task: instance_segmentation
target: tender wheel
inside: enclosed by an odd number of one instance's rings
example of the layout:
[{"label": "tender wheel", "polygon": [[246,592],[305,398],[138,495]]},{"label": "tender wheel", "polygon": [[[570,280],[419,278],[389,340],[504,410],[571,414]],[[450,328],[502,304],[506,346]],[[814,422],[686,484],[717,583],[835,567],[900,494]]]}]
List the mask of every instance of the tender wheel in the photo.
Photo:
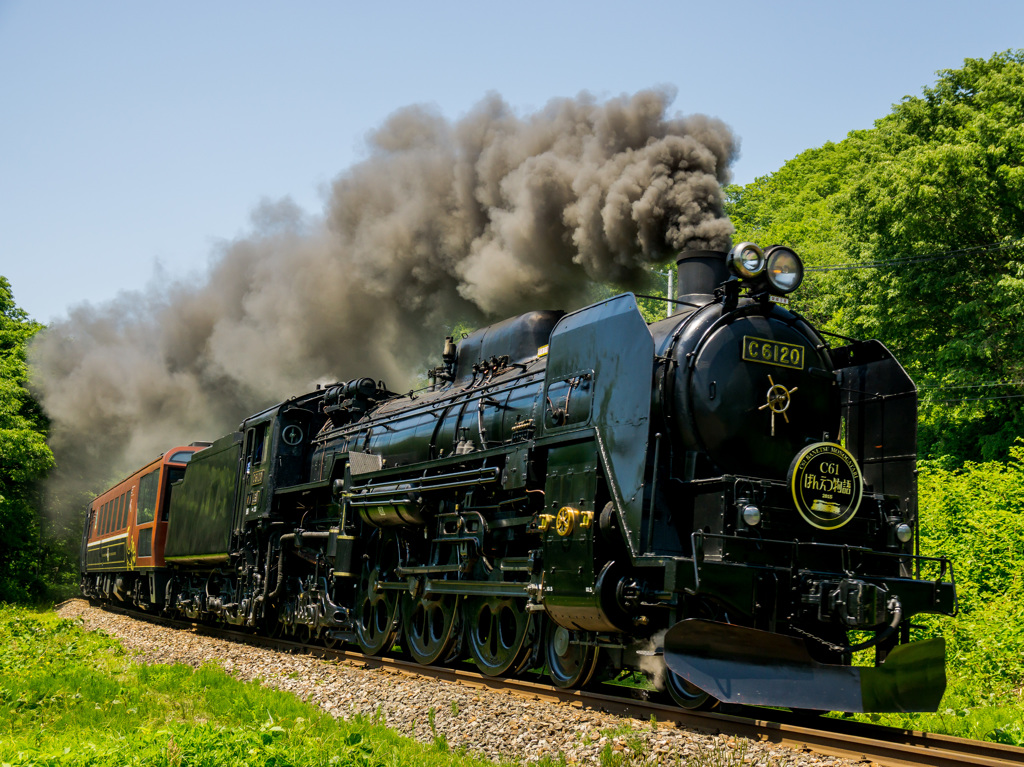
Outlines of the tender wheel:
[{"label": "tender wheel", "polygon": [[709,710],[718,705],[719,701],[706,692],[697,687],[666,667],[666,688],[673,701],[680,707],[693,711]]},{"label": "tender wheel", "polygon": [[553,622],[549,622],[545,634],[545,656],[547,661],[549,677],[554,685],[561,688],[571,688],[582,687],[590,681],[597,666],[599,648],[591,643],[594,636],[587,634],[581,635],[577,638],[587,643],[573,643],[571,632]]},{"label": "tender wheel", "polygon": [[521,671],[528,661],[530,645],[527,640],[530,617],[523,608],[523,601],[505,597],[478,597],[466,597],[463,609],[466,632],[467,649],[482,673],[492,676]]},{"label": "tender wheel", "polygon": [[407,593],[402,598],[403,632],[404,636],[403,647],[414,661],[424,665],[428,665],[448,660],[459,639],[459,601],[456,595],[447,595],[435,598],[425,597],[413,597]]},{"label": "tender wheel", "polygon": [[357,592],[357,603],[356,640],[363,653],[369,655],[379,655],[391,648],[397,634],[400,598],[397,591],[380,588],[380,583],[386,581],[400,562],[399,542],[396,536],[377,530],[373,536],[362,564]]}]

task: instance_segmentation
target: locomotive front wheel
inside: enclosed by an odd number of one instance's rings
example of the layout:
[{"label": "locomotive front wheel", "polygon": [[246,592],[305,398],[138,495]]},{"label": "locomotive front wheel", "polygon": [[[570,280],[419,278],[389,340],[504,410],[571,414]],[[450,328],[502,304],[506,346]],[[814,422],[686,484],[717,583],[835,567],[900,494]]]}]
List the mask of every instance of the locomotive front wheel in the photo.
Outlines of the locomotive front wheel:
[{"label": "locomotive front wheel", "polygon": [[387,579],[398,565],[400,558],[399,540],[395,536],[377,531],[368,548],[361,567],[357,592],[357,602],[356,641],[362,652],[368,655],[379,655],[391,648],[397,635],[400,600],[397,591],[381,588],[379,584]]},{"label": "locomotive front wheel", "polygon": [[709,710],[717,706],[719,701],[706,692],[697,687],[666,667],[666,687],[672,700],[679,706],[685,709],[693,711],[702,711]]},{"label": "locomotive front wheel", "polygon": [[463,604],[463,613],[468,651],[482,673],[491,676],[509,673],[515,674],[524,668],[530,657],[530,644],[527,640],[530,616],[525,610],[525,600],[506,597],[491,597],[475,596],[466,598]]},{"label": "locomotive front wheel", "polygon": [[404,648],[415,662],[426,665],[447,661],[459,637],[459,597],[455,595],[445,595],[435,598],[425,597],[414,597],[406,593],[402,599]]},{"label": "locomotive front wheel", "polygon": [[592,644],[593,636],[588,634],[577,637],[578,641],[574,642],[570,631],[549,620],[545,634],[545,656],[547,661],[549,677],[554,685],[561,688],[576,688],[585,686],[590,680],[597,666],[599,649],[596,645]]}]

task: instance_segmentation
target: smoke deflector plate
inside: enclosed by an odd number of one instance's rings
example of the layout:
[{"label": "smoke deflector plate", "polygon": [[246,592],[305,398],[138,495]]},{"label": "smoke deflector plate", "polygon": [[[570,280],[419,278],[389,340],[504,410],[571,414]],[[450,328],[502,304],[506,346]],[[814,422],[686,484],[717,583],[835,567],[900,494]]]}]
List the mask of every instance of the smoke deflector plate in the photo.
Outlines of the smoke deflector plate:
[{"label": "smoke deflector plate", "polygon": [[665,659],[669,669],[721,701],[738,704],[853,712],[916,712],[937,710],[945,689],[945,640],[938,638],[897,646],[879,667],[854,667],[823,664],[812,659],[803,640],[749,628],[690,618],[676,624],[665,635]]}]

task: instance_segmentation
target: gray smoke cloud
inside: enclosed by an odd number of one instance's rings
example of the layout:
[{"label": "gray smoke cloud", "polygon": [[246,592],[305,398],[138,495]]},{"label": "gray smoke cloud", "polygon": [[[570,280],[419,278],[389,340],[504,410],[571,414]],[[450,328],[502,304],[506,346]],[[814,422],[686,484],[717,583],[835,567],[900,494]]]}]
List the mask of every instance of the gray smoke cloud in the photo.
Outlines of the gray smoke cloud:
[{"label": "gray smoke cloud", "polygon": [[722,188],[738,146],[724,123],[704,116],[670,116],[671,90],[652,90],[601,102],[588,95],[556,100],[534,114],[519,116],[497,96],[489,96],[459,121],[449,121],[427,106],[399,110],[367,138],[368,157],[335,179],[322,216],[308,217],[289,200],[262,203],[252,214],[252,233],[222,245],[202,279],[158,274],[148,288],[100,306],[80,305],[38,337],[31,350],[35,389],[52,421],[52,443],[63,474],[101,483],[122,476],[175,444],[214,438],[235,428],[243,416],[324,382],[369,376],[385,380],[393,390],[406,388],[425,364],[436,364],[444,336],[458,320],[478,324],[535,308],[574,308],[584,303],[594,282],[630,287],[645,284],[647,268],[683,248],[727,248],[733,228],[723,214]]}]

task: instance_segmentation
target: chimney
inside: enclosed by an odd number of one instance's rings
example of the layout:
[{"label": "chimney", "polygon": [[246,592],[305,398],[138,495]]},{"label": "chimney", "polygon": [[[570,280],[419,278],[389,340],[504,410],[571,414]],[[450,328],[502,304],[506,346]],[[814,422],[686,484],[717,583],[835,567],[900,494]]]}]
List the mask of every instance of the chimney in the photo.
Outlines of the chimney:
[{"label": "chimney", "polygon": [[677,300],[697,304],[704,304],[711,300],[715,289],[728,279],[730,275],[727,264],[727,253],[721,251],[699,250],[688,250],[680,253],[677,260],[678,274],[678,283],[676,293]]}]

